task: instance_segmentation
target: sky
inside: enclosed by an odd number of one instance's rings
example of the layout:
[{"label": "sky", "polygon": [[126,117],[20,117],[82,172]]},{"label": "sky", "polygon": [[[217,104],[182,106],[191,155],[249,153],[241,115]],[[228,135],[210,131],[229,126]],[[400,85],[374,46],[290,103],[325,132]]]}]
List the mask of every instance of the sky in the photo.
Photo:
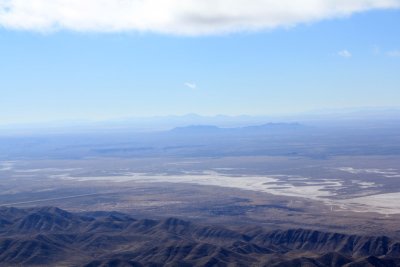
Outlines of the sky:
[{"label": "sky", "polygon": [[282,1],[256,0],[252,3],[242,0],[170,0],[89,0],[85,1],[71,0],[0,0],[0,124],[10,124],[73,120],[99,120],[162,115],[181,115],[191,113],[206,115],[224,114],[229,115],[263,115],[290,114],[315,110],[366,107],[400,107],[400,1],[349,0],[345,1],[321,0]]}]

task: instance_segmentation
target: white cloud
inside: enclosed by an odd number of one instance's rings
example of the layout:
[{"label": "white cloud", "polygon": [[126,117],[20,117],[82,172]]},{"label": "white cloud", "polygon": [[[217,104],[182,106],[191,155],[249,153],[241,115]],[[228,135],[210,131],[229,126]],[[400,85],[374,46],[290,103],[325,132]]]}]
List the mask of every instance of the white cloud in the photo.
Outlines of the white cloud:
[{"label": "white cloud", "polygon": [[183,86],[185,86],[191,89],[196,89],[197,87],[196,83],[191,82],[187,82],[183,84],[185,85]]},{"label": "white cloud", "polygon": [[391,51],[388,51],[386,54],[391,57],[400,57],[400,50],[395,50]]},{"label": "white cloud", "polygon": [[77,31],[112,32],[133,31],[145,32],[149,31],[168,34],[189,35],[216,34],[231,32],[269,29],[277,27],[290,27],[300,23],[306,23],[326,19],[347,16],[354,13],[374,9],[400,8],[400,0],[250,0],[0,0],[0,26],[10,29],[37,31],[52,31],[62,29]]},{"label": "white cloud", "polygon": [[343,51],[339,51],[337,54],[342,57],[347,58],[353,57],[352,56],[352,54],[347,50],[341,50]]}]

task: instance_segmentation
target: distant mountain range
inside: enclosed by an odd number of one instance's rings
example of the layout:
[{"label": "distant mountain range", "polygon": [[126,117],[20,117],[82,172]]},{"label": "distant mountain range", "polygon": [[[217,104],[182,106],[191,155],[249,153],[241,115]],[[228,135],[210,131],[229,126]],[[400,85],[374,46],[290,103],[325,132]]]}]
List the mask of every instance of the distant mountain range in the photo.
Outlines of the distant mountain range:
[{"label": "distant mountain range", "polygon": [[223,128],[233,128],[264,124],[269,123],[290,123],[297,122],[309,125],[334,125],[361,126],[367,123],[377,124],[377,122],[392,125],[400,123],[400,108],[361,108],[359,109],[335,109],[284,115],[239,115],[235,116],[225,115],[206,116],[202,115],[194,114],[163,116],[140,117],[95,121],[88,120],[51,122],[43,123],[32,123],[8,125],[0,125],[1,134],[14,133],[28,134],[33,133],[47,134],[48,133],[90,133],[102,131],[113,132],[124,132],[128,131],[139,132],[166,131],[178,127],[186,127],[192,125],[213,125]]},{"label": "distant mountain range", "polygon": [[331,233],[302,229],[266,231],[261,228],[248,228],[244,226],[239,230],[200,224],[174,218],[167,218],[162,220],[136,219],[126,214],[115,212],[98,212],[72,213],[52,207],[26,209],[4,208],[0,209],[0,266],[7,266],[130,266],[312,266],[400,266],[400,242],[384,236],[362,236]]},{"label": "distant mountain range", "polygon": [[298,123],[266,123],[268,124],[256,125],[252,126],[240,127],[224,128],[212,125],[193,125],[182,127],[178,127],[171,130],[171,132],[176,133],[188,134],[197,133],[201,134],[208,133],[250,133],[271,132],[284,131],[303,130],[311,128]]}]

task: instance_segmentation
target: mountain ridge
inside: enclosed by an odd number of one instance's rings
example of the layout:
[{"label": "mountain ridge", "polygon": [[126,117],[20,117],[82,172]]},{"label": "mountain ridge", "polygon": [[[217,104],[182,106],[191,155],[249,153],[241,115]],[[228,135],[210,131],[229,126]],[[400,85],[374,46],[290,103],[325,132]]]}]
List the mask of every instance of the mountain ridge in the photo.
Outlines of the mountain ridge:
[{"label": "mountain ridge", "polygon": [[176,127],[169,131],[173,133],[197,133],[201,134],[208,133],[241,133],[239,134],[248,133],[257,133],[261,131],[263,132],[274,131],[272,132],[281,131],[288,131],[304,130],[312,128],[311,127],[295,122],[289,123],[267,123],[255,125],[246,126],[238,127],[221,127],[214,125],[208,125],[202,124],[196,125],[192,125],[180,127]]},{"label": "mountain ridge", "polygon": [[256,229],[231,229],[224,227],[199,224],[173,217],[158,220],[146,219],[136,219],[127,214],[112,212],[87,212],[73,213],[52,207],[26,209],[4,208],[0,208],[0,220],[4,220],[8,217],[7,223],[0,226],[0,266],[22,265],[27,266],[195,266],[304,266],[358,266],[370,264],[370,266],[393,266],[400,265],[400,242],[385,236],[362,236],[323,232],[309,229],[279,229],[272,231],[267,231],[261,228]]}]

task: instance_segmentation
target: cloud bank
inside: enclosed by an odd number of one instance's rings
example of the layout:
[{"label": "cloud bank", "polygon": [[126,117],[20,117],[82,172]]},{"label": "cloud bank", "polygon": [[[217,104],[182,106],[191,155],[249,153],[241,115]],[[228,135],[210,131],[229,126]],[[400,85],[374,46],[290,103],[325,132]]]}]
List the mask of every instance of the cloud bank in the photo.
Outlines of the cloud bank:
[{"label": "cloud bank", "polygon": [[152,32],[179,35],[205,35],[226,33],[242,31],[252,31],[294,26],[300,23],[305,23],[346,16],[359,12],[376,9],[400,8],[400,0],[249,0],[0,0],[0,26],[9,29],[44,32],[62,30],[68,30],[82,32]]}]

